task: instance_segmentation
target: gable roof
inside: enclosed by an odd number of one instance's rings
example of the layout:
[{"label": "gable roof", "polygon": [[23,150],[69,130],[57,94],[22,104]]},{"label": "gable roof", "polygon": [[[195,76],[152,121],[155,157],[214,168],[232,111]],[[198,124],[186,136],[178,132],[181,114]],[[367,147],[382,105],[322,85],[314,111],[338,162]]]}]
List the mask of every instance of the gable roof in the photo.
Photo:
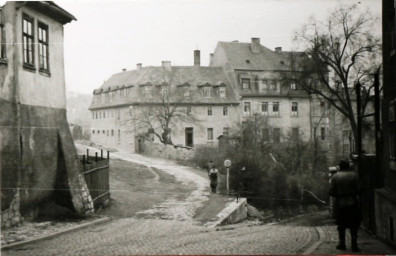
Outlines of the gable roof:
[{"label": "gable roof", "polygon": [[25,5],[34,9],[46,15],[63,24],[63,25],[72,21],[73,20],[77,20],[74,16],[56,4],[52,1],[22,1],[17,3],[19,4],[17,5],[21,6]]},{"label": "gable roof", "polygon": [[[112,101],[95,101],[93,98],[90,108],[91,110],[96,109],[126,105],[141,104],[157,104],[160,102],[155,98],[147,98],[144,94],[144,86],[152,86],[154,90],[158,90],[160,86],[168,86],[170,91],[177,92],[179,86],[189,86],[190,96],[183,99],[179,99],[174,103],[189,105],[200,105],[211,104],[215,105],[228,104],[240,104],[236,99],[235,94],[224,73],[222,67],[181,66],[164,67],[162,66],[150,66],[141,68],[136,70],[126,71],[114,74],[107,80],[103,84],[99,89],[94,90],[94,98],[100,94],[125,88],[129,88],[131,93],[126,97],[121,97]],[[220,97],[218,90],[215,90],[216,87],[225,87],[226,97]],[[201,87],[210,87],[210,97],[204,97]]]},{"label": "gable roof", "polygon": [[290,61],[292,54],[303,54],[298,52],[280,52],[280,53],[273,51],[266,47],[260,44],[258,53],[252,52],[251,47],[251,43],[229,42],[219,42],[217,46],[223,49],[225,53],[227,59],[227,63],[235,69],[259,70],[263,70],[282,71],[290,70]]}]

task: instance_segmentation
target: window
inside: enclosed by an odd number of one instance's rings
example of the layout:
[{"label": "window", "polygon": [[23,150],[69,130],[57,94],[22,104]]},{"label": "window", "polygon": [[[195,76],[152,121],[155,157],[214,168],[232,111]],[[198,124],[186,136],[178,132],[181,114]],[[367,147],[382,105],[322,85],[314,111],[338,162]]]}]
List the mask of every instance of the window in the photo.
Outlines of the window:
[{"label": "window", "polygon": [[294,127],[293,129],[292,127],[292,135],[291,133],[292,140],[296,141],[299,140],[299,129],[298,127]]},{"label": "window", "polygon": [[187,115],[191,115],[191,110],[192,112],[191,107],[192,106],[187,106],[186,109],[186,113]]},{"label": "window", "polygon": [[220,86],[219,91],[220,98],[225,98],[226,96],[226,88],[225,87],[221,87]]},{"label": "window", "polygon": [[92,112],[92,119],[95,119],[95,114],[96,113]]},{"label": "window", "polygon": [[102,130],[102,133],[105,134],[105,130]]},{"label": "window", "polygon": [[92,133],[95,134],[95,130],[92,130]]},{"label": "window", "polygon": [[94,119],[98,119],[98,112],[95,112],[95,113],[96,118]]},{"label": "window", "polygon": [[263,115],[268,115],[268,102],[262,102],[261,105],[261,111]]},{"label": "window", "polygon": [[168,93],[168,88],[165,86],[161,86],[161,94],[162,96],[166,96]]},{"label": "window", "polygon": [[291,109],[291,115],[294,116],[298,116],[298,102],[292,102]]},{"label": "window", "polygon": [[250,116],[251,112],[251,109],[250,102],[244,102],[244,113],[243,111],[244,116]]},{"label": "window", "polygon": [[268,141],[269,139],[269,129],[267,128],[263,128],[262,131],[262,140],[264,141]]},{"label": "window", "polygon": [[[133,116],[133,112],[134,112],[133,106],[129,106],[129,116],[133,117],[131,116]],[[113,111],[109,112],[112,113],[112,112]]]},{"label": "window", "polygon": [[259,84],[259,89],[258,87],[259,92],[265,92],[268,88],[268,84],[267,80],[261,80]]},{"label": "window", "polygon": [[228,136],[229,134],[229,127],[223,127],[223,135]]},{"label": "window", "polygon": [[207,112],[208,116],[212,116],[212,106],[209,106],[207,110]]},{"label": "window", "polygon": [[297,87],[295,82],[291,82],[290,85],[290,90],[297,90]]},{"label": "window", "polygon": [[149,98],[152,97],[152,90],[151,86],[144,86],[144,95]]},{"label": "window", "polygon": [[279,143],[280,141],[280,128],[274,128],[273,131],[273,139],[274,141],[272,142],[276,143]]},{"label": "window", "polygon": [[189,87],[186,86],[184,89],[184,97],[186,98],[190,97],[190,91]]},{"label": "window", "polygon": [[103,111],[103,118],[107,117],[106,116],[106,111]]},{"label": "window", "polygon": [[120,110],[118,108],[117,115],[117,119],[120,120]]},{"label": "window", "polygon": [[244,78],[242,80],[242,89],[246,90],[249,89],[250,89],[250,79]]},{"label": "window", "polygon": [[258,89],[259,85],[259,81],[258,76],[255,76],[254,79],[253,83],[254,85],[254,89]]},{"label": "window", "polygon": [[324,115],[326,111],[325,104],[325,102],[321,101],[320,104],[320,111],[321,115]]},{"label": "window", "polygon": [[6,58],[6,48],[5,35],[5,31],[3,18],[1,6],[0,8],[0,60],[5,60]]},{"label": "window", "polygon": [[223,108],[223,115],[226,116],[228,115],[228,108],[229,107],[225,106]]},{"label": "window", "polygon": [[273,116],[279,116],[279,102],[273,102],[272,111]]},{"label": "window", "polygon": [[39,69],[42,71],[48,71],[49,69],[48,47],[48,26],[42,23],[38,23],[38,37],[39,57]]},{"label": "window", "polygon": [[208,87],[205,87],[203,88],[204,92],[204,97],[206,98],[210,98],[211,96],[210,89],[212,88]]},{"label": "window", "polygon": [[120,142],[121,138],[121,133],[119,129],[118,131],[118,142]]},{"label": "window", "polygon": [[321,132],[320,137],[321,135],[321,140],[326,140],[326,128],[325,127],[321,127]]},{"label": "window", "polygon": [[99,119],[103,118],[102,117],[100,110],[99,113]]},{"label": "window", "polygon": [[114,136],[114,130],[111,130],[111,136]]},{"label": "window", "polygon": [[28,15],[24,14],[23,17],[23,61],[26,66],[30,67],[34,67],[34,33],[33,18],[29,17]]},{"label": "window", "polygon": [[109,136],[109,130],[106,130],[106,135]]},{"label": "window", "polygon": [[213,128],[207,128],[207,139],[208,141],[212,141],[213,139]]},{"label": "window", "polygon": [[269,80],[268,89],[268,90],[272,90],[273,91],[277,90],[277,81],[275,80]]}]

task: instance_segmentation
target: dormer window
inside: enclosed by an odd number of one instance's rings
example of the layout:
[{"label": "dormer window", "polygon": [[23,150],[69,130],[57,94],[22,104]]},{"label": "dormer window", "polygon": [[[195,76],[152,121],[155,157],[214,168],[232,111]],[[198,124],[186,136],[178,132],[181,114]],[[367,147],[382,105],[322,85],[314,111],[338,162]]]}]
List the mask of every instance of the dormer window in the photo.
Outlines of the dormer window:
[{"label": "dormer window", "polygon": [[203,88],[204,96],[206,98],[210,98],[211,96],[211,89],[210,91],[211,87],[207,86]]},{"label": "dormer window", "polygon": [[297,90],[297,87],[295,82],[291,82],[290,85],[290,90]]},{"label": "dormer window", "polygon": [[144,86],[144,95],[147,97],[152,97],[152,90],[151,86]]},{"label": "dormer window", "polygon": [[187,86],[186,85],[183,89],[183,94],[184,98],[189,98],[190,96],[190,88]]},{"label": "dormer window", "polygon": [[33,18],[25,14],[23,16],[23,25],[22,23],[23,29],[23,59],[24,65],[30,67],[34,67],[34,31]]},{"label": "dormer window", "polygon": [[161,95],[163,96],[167,96],[168,94],[168,88],[165,86],[161,86]]},{"label": "dormer window", "polygon": [[246,90],[250,89],[250,79],[246,78],[243,78],[241,82],[242,82],[242,89]]},{"label": "dormer window", "polygon": [[220,98],[225,98],[226,96],[226,87],[223,86],[219,88],[219,94]]}]

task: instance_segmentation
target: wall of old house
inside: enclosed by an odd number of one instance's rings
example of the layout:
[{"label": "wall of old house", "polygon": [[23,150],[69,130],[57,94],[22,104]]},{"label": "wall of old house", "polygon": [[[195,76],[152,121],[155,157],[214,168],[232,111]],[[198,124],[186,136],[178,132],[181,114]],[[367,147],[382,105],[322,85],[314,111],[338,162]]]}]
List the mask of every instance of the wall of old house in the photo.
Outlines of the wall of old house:
[{"label": "wall of old house", "polygon": [[[132,110],[128,107],[114,107],[109,109],[94,110],[92,111],[93,124],[91,130],[91,140],[104,146],[104,147],[117,148],[134,152],[135,150],[136,136],[147,133],[149,127],[133,120],[131,114],[131,110],[133,116],[138,116],[139,107],[133,107]],[[181,122],[179,119],[171,126],[172,138],[172,142],[176,145],[181,145],[185,146],[185,127],[193,128],[193,140],[194,146],[205,145],[217,145],[217,137],[223,134],[223,128],[228,126],[231,130],[239,121],[238,107],[233,105],[227,105],[228,114],[224,117],[223,112],[223,105],[212,105],[212,115],[208,116],[208,105],[191,106],[191,115],[197,120]],[[213,140],[208,140],[207,132],[207,128],[213,128]],[[158,138],[154,136],[154,142],[160,142]],[[120,131],[120,137],[118,137],[118,131]],[[159,128],[157,132],[162,132]],[[185,108],[183,105],[180,109]]]},{"label": "wall of old house", "polygon": [[[92,212],[92,209],[87,209],[83,203],[83,196],[80,192],[86,185],[84,179],[80,175],[80,166],[66,117],[65,100],[65,89],[63,55],[63,25],[56,21],[28,7],[17,2],[7,2],[4,8],[7,46],[7,64],[0,64],[0,70],[2,77],[0,91],[0,108],[3,112],[0,116],[0,129],[1,193],[2,226],[7,226],[7,223],[15,224],[14,220],[5,218],[19,216],[13,210],[18,200],[18,212],[25,216],[34,216],[37,207],[47,200],[51,199],[54,189],[59,186],[69,188],[71,204],[78,213]],[[35,43],[35,70],[24,68],[22,56],[22,13],[24,13],[34,18],[34,24],[35,42],[37,42],[37,21],[45,23],[49,29],[49,53],[50,75],[39,72],[38,67],[38,49]],[[56,178],[61,172],[65,179],[57,182]]]}]

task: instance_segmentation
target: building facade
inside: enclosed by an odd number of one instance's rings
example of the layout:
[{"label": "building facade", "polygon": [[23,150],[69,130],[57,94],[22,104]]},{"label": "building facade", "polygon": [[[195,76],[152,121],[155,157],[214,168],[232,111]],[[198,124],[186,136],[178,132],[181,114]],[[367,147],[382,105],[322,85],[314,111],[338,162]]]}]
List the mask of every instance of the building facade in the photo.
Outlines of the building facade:
[{"label": "building facade", "polygon": [[382,7],[383,37],[383,93],[382,116],[382,133],[383,131],[381,168],[375,172],[376,179],[381,179],[383,187],[375,191],[375,205],[376,227],[377,235],[381,238],[396,247],[396,239],[395,235],[396,225],[396,113],[395,109],[396,99],[396,12],[396,2],[392,0],[382,0]]},{"label": "building facade", "polygon": [[[114,147],[132,151],[139,152],[140,143],[144,140],[161,141],[165,126],[170,129],[172,143],[179,146],[193,147],[217,145],[217,137],[227,133],[239,122],[238,107],[239,103],[230,84],[221,67],[200,67],[199,51],[194,52],[194,66],[172,66],[170,61],[164,61],[161,66],[142,67],[139,63],[135,70],[125,71],[112,75],[99,89],[95,90],[90,110],[92,114],[93,124],[91,138],[94,142],[110,147]],[[169,120],[170,124],[165,124],[165,115],[173,115]]]},{"label": "building facade", "polygon": [[[0,126],[1,207],[2,213],[18,208],[18,212],[10,212],[3,216],[12,216],[28,214],[31,209],[36,207],[45,200],[55,197],[62,198],[58,203],[72,208],[80,213],[85,213],[85,209],[83,197],[80,193],[85,184],[84,179],[79,178],[79,164],[75,149],[66,118],[66,109],[63,40],[63,26],[76,18],[52,2],[7,2],[0,10],[1,48],[0,57],[0,107],[2,111],[0,118]],[[55,187],[67,190],[64,195],[55,195]],[[10,220],[2,217],[2,226],[6,220],[10,226]],[[10,207],[17,204],[18,207]]]}]

